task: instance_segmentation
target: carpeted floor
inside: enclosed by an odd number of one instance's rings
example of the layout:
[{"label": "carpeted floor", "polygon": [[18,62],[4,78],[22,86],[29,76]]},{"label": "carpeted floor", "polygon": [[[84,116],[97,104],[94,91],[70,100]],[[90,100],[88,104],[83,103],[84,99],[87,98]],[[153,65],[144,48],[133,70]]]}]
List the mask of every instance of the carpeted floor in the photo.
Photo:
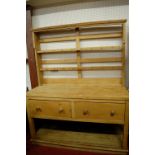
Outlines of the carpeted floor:
[{"label": "carpeted floor", "polygon": [[26,155],[113,155],[111,154],[106,154],[100,153],[90,152],[75,150],[59,148],[50,147],[40,146],[32,144],[30,144],[27,146],[27,150]]},{"label": "carpeted floor", "polygon": [[70,149],[58,148],[53,147],[41,146],[32,144],[29,139],[29,136],[27,136],[26,149],[26,155],[113,155],[111,154],[95,153],[96,152],[83,151]]}]

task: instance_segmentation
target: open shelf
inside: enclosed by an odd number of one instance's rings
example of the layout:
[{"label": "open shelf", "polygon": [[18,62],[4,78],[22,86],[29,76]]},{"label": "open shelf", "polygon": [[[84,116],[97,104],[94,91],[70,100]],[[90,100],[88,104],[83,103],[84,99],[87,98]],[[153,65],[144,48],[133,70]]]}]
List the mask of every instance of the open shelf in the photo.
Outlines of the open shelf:
[{"label": "open shelf", "polygon": [[50,142],[55,144],[64,145],[80,146],[84,145],[86,148],[86,146],[97,147],[112,148],[116,148],[121,149],[121,142],[120,137],[119,135],[111,134],[107,134],[93,133],[79,132],[58,130],[42,128],[38,130],[36,138],[37,138],[37,140],[45,141]]},{"label": "open shelf", "polygon": [[[41,122],[45,121],[44,125],[38,125],[36,134],[35,138],[32,139],[32,142],[38,144],[50,145],[60,147],[68,147],[73,149],[77,149],[92,150],[101,152],[105,151],[109,152],[114,152],[120,154],[126,154],[128,150],[123,150],[121,147],[121,137],[122,139],[121,130],[121,126],[119,125],[111,125],[92,123],[72,122],[68,121],[64,121],[44,120],[35,120],[38,121],[37,124],[42,124]],[[40,123],[38,122],[41,121]]]},{"label": "open shelf", "polygon": [[76,48],[61,49],[47,50],[41,50],[37,51],[38,54],[42,54],[57,53],[73,53],[77,52],[78,49],[80,52],[91,52],[89,53],[96,52],[121,52],[119,51],[123,48],[120,46],[102,46],[100,47],[88,47],[76,49]]},{"label": "open shelf", "polygon": [[38,76],[39,85],[44,84],[44,80],[43,80],[46,75],[50,78],[59,77],[66,78],[71,76],[81,79],[89,76],[90,78],[94,73],[93,77],[98,77],[98,72],[104,80],[106,72],[110,74],[106,75],[110,78],[116,77],[119,78],[121,77],[121,84],[124,85],[125,73],[125,25],[126,19],[120,20],[100,21],[92,22],[78,23],[74,24],[62,25],[39,28],[33,30],[33,34],[35,50],[37,70]]}]

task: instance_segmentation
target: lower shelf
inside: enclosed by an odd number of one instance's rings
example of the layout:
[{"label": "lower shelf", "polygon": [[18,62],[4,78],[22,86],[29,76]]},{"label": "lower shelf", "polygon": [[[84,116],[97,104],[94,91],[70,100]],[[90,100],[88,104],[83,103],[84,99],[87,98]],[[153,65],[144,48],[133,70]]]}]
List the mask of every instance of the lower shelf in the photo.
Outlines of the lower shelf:
[{"label": "lower shelf", "polygon": [[35,139],[32,139],[32,142],[38,144],[44,145],[48,145],[60,147],[67,147],[75,149],[95,151],[102,152],[112,152],[118,154],[125,154],[129,151],[121,149],[121,140],[120,135],[95,133],[78,132],[70,131],[57,130],[41,128],[37,132]]}]

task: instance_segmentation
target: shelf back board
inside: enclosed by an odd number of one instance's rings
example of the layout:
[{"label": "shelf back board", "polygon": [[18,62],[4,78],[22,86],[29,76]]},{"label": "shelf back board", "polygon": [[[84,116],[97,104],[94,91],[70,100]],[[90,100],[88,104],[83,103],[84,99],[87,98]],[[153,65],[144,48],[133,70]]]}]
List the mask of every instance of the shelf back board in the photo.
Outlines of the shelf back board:
[{"label": "shelf back board", "polygon": [[73,24],[54,26],[39,28],[33,30],[33,43],[35,51],[35,55],[39,85],[45,84],[56,83],[70,82],[75,83],[89,83],[87,84],[102,83],[108,85],[125,85],[125,60],[126,40],[126,36],[125,27],[126,19],[122,19],[120,20],[99,21],[93,22],[79,23]]}]

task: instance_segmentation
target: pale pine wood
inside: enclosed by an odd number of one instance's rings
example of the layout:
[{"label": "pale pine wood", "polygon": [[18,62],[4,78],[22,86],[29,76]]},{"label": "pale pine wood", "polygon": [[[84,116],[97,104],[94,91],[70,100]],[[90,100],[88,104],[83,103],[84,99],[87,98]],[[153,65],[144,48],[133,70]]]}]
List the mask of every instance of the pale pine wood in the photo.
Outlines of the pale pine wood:
[{"label": "pale pine wood", "polygon": [[45,64],[71,64],[69,63],[73,64],[71,63],[77,63],[77,59],[59,59],[55,60],[42,60],[42,63]]},{"label": "pale pine wood", "polygon": [[79,37],[81,40],[95,39],[102,39],[115,38],[119,38],[123,35],[121,33],[117,32],[113,33],[115,32],[111,33],[100,34],[92,35],[83,35]]},{"label": "pale pine wood", "polygon": [[50,85],[50,84],[40,86],[40,87],[35,88],[26,94],[29,95],[27,96],[34,98],[32,97],[57,98],[80,99],[98,99],[102,100],[106,99],[111,100],[127,100],[128,98],[128,92],[125,87],[117,86],[112,86],[102,85],[98,82],[99,83],[95,82],[97,83],[92,85],[84,84],[73,84],[69,83],[55,84],[54,83]]},{"label": "pale pine wood", "polygon": [[121,23],[125,23],[126,21],[126,19],[122,19],[118,20],[111,20],[103,21],[87,22],[82,23],[70,24],[56,26],[52,26],[39,28],[33,29],[33,32],[46,32],[53,31],[62,30],[62,29],[64,30],[69,29],[73,29],[79,27],[91,26],[102,25],[102,24],[107,25],[120,25]]},{"label": "pale pine wood", "polygon": [[106,50],[106,52],[115,51],[116,52],[121,50],[123,48],[120,46],[106,46],[102,47],[90,47],[82,48],[79,50],[83,52],[86,51],[84,52],[88,51],[92,52],[91,51],[93,52],[94,51],[101,51],[105,52]]},{"label": "pale pine wood", "polygon": [[121,87],[121,78],[83,78],[79,79],[75,78],[44,78],[43,81],[44,84],[71,84],[69,83],[77,85],[78,84],[90,85],[94,85],[99,84],[105,87],[106,86]]},{"label": "pale pine wood", "polygon": [[71,64],[79,62],[82,63],[96,63],[111,62],[121,62],[122,58],[120,57],[111,57],[109,58],[87,58],[73,59],[62,59],[48,60],[42,60],[42,64],[68,64],[72,63]]},{"label": "pale pine wood", "polygon": [[49,129],[45,129],[43,128],[38,131],[35,139],[32,139],[32,142],[36,144],[41,145],[65,148],[83,150],[93,152],[108,153],[115,155],[126,155],[128,154],[128,150],[126,149],[122,149],[120,143],[120,139],[119,135],[107,134],[88,133],[76,132],[71,132]]},{"label": "pale pine wood", "polygon": [[123,104],[104,103],[99,103],[99,104],[95,102],[75,102],[74,109],[75,107],[75,119],[84,119],[89,121],[96,120],[96,123],[99,120],[106,123],[119,123],[123,124],[124,122],[124,115],[125,105]]},{"label": "pale pine wood", "polygon": [[[80,51],[80,38],[79,37],[80,33],[78,27],[76,30],[76,36],[77,34],[76,39],[76,43],[77,57],[77,67],[80,68],[81,66],[80,62],[81,56],[79,49]],[[78,78],[82,78],[82,73],[79,69],[78,72]]]},{"label": "pale pine wood", "polygon": [[[128,90],[124,87],[125,75],[125,20],[115,20],[113,21],[104,21],[73,24],[58,26],[51,27],[40,29],[33,30],[36,59],[38,72],[38,77],[40,81],[40,86],[34,89],[27,93],[27,105],[29,121],[30,124],[31,136],[34,142],[44,144],[46,143],[60,145],[58,144],[64,145],[59,141],[55,143],[55,141],[51,141],[43,136],[38,139],[36,133],[33,118],[61,120],[73,121],[117,124],[122,125],[124,129],[122,135],[124,136],[120,142],[120,147],[118,152],[118,148],[115,149],[111,146],[105,149],[115,152],[119,153],[127,150],[128,134],[128,98],[129,100]],[[80,48],[80,40],[95,39],[105,39],[113,39],[118,38],[122,39],[122,45],[120,46],[89,47]],[[84,78],[81,76],[81,72],[87,70],[122,70],[122,78]],[[65,41],[69,41],[73,39],[76,43],[76,48],[60,49],[40,50],[40,43]],[[71,71],[78,71],[78,78],[72,79],[73,78],[61,79],[43,78],[43,71],[60,71],[58,70]],[[117,57],[103,58],[81,58],[80,52],[122,52],[122,57],[116,58]],[[77,53],[77,59],[50,60],[41,60],[42,54],[47,54],[49,53]],[[62,32],[66,30],[73,30],[77,32],[75,36],[60,37],[52,38],[44,38],[39,40],[40,33],[44,33],[61,31]],[[96,63],[105,62],[121,62],[122,66],[100,66],[82,67],[80,63]],[[42,68],[41,64],[50,64],[59,63],[76,63],[78,67],[70,67]],[[98,30],[110,30],[115,31],[117,28],[117,32],[105,33],[86,35],[81,35],[80,30],[84,29],[84,31],[88,29],[97,31]],[[104,145],[96,146],[95,142],[91,147],[99,149],[103,151],[103,149],[107,144],[112,142],[108,141]],[[66,145],[71,146],[72,141],[68,141]],[[46,130],[45,133],[50,135],[51,130],[49,131]],[[80,148],[83,146],[78,144]],[[101,28],[97,28],[98,25]],[[81,137],[81,141],[83,140]]]},{"label": "pale pine wood", "polygon": [[31,113],[31,117],[37,118],[38,117],[44,118],[48,117],[52,117],[52,116],[56,118],[58,117],[59,118],[67,118],[65,117],[70,118],[71,116],[71,106],[69,102],[59,101],[41,101],[33,100],[29,100],[28,104],[29,112]]},{"label": "pale pine wood", "polygon": [[88,70],[121,70],[122,68],[122,66],[95,66],[91,67],[57,67],[51,68],[53,67],[45,68],[40,68],[40,71],[77,71],[75,70],[79,71],[84,70],[90,71]]},{"label": "pale pine wood", "polygon": [[[47,98],[41,100],[35,99],[29,99],[28,101],[27,108],[31,117],[34,118],[52,119],[59,120],[64,120],[75,121],[88,122],[107,123],[124,124],[124,114],[125,104],[124,104],[119,101],[118,103],[106,101],[99,101],[101,102],[93,101],[64,100],[47,100]],[[86,115],[85,112],[88,111]]]},{"label": "pale pine wood", "polygon": [[[120,46],[105,46],[103,47],[90,47],[80,48],[79,51],[82,52],[121,52],[119,51],[123,48]],[[62,49],[48,50],[43,50],[37,51],[38,54],[42,54],[55,53],[74,53],[76,52],[76,48],[70,48],[68,49]]]},{"label": "pale pine wood", "polygon": [[126,41],[126,37],[125,26],[125,22],[122,27],[122,31],[123,35],[122,40],[122,63],[123,67],[122,74],[122,85],[125,85],[125,78],[126,74],[124,73],[126,72],[125,68],[126,70],[125,65],[125,51]]},{"label": "pale pine wood", "polygon": [[33,34],[33,41],[35,52],[36,66],[37,69],[38,83],[40,86],[42,84],[43,74],[39,69],[41,66],[41,55],[39,55],[38,56],[37,51],[40,50],[39,38],[38,35],[37,36],[34,32]]},{"label": "pale pine wood", "polygon": [[26,100],[26,105],[27,109],[25,110],[27,110],[27,114],[29,123],[30,133],[32,138],[36,137],[35,136],[35,134],[36,130],[35,132],[35,126],[33,118],[31,117],[31,113],[29,108],[28,107],[29,102],[28,101],[28,97]]},{"label": "pale pine wood", "polygon": [[96,27],[98,26],[89,27],[85,27],[79,28],[80,30],[80,32],[88,32],[101,31],[106,31],[115,30],[119,30],[120,31],[122,27],[121,25],[119,26],[101,26],[103,27],[100,26]]},{"label": "pale pine wood", "polygon": [[59,37],[55,38],[57,37],[53,38],[48,38],[40,39],[40,43],[45,43],[56,42],[67,41],[71,41],[76,39],[76,37],[74,36],[67,36],[65,37]]},{"label": "pale pine wood", "polygon": [[48,129],[42,129],[37,132],[37,137],[35,137],[39,140],[44,140],[42,139],[49,141],[61,144],[61,143],[66,144],[72,144],[76,145],[80,144],[88,146],[102,147],[106,148],[121,148],[121,143],[119,135],[114,135],[110,134],[108,135],[104,134],[90,133],[74,132],[70,131],[52,130]]},{"label": "pale pine wood", "polygon": [[[82,40],[97,39],[102,39],[115,38],[119,38],[123,35],[121,33],[117,32],[113,33],[100,34],[92,35],[83,35],[79,36],[79,39]],[[69,41],[76,40],[77,37],[75,36],[64,36],[66,37],[62,37],[48,38],[40,39],[40,43],[47,43],[54,42]]]},{"label": "pale pine wood", "polygon": [[125,110],[125,118],[124,122],[125,120],[124,127],[123,136],[122,147],[125,149],[129,148],[128,147],[129,133],[129,101],[126,101]]},{"label": "pale pine wood", "polygon": [[[81,99],[75,98],[67,98],[69,99],[65,98],[61,98],[57,97],[52,98],[48,97],[49,98],[45,97],[40,96],[42,97],[34,96],[33,97],[31,96],[27,97],[30,99],[28,100],[36,100],[37,103],[38,99],[40,101],[52,101],[50,100],[54,101],[52,100],[56,101],[60,101],[61,102],[62,100],[67,102],[71,102],[71,104],[75,105],[74,104],[75,101],[80,102],[88,102],[103,103],[110,103],[108,102],[115,104],[126,104],[126,99],[121,100],[121,99],[116,100],[114,99],[109,100],[107,99],[86,99],[82,98],[84,99],[79,98]],[[72,109],[72,105],[71,106]]]},{"label": "pale pine wood", "polygon": [[77,50],[75,48],[71,48],[69,49],[62,49],[48,50],[43,50],[37,51],[38,54],[42,54],[55,53],[73,53]]},{"label": "pale pine wood", "polygon": [[30,134],[32,138],[34,138],[36,134],[35,126],[34,121],[32,117],[28,115],[29,126],[30,130]]},{"label": "pale pine wood", "polygon": [[[119,46],[114,46],[96,47],[92,47],[80,48],[80,40],[94,39],[109,38],[122,38],[122,33],[121,31],[117,32],[105,33],[98,34],[80,35],[79,30],[81,28],[85,28],[91,26],[95,26],[90,24],[91,25],[84,24],[83,27],[78,26],[74,27],[76,31],[76,35],[74,36],[59,37],[51,38],[46,38],[40,39],[40,43],[46,42],[61,41],[73,40],[73,38],[76,42],[76,47],[75,49],[71,48],[72,49],[66,49],[46,50],[40,51],[42,50],[38,50],[37,54],[48,53],[57,53],[73,52],[77,52],[77,59],[76,61],[77,67],[66,67],[58,68],[60,67],[52,68],[39,68],[39,71],[77,71],[78,73],[78,77],[81,78],[82,78],[82,71],[89,70],[122,70],[122,67],[124,70],[124,66],[99,66],[83,67],[82,68],[81,63],[85,63],[84,61],[80,62],[81,60],[80,56],[80,52],[95,52],[99,51],[106,52],[113,51],[117,52],[123,49]],[[122,24],[121,21],[118,25],[103,25],[107,28],[110,26],[122,28]],[[86,60],[86,64],[90,62],[90,60]],[[107,24],[107,23],[109,24],[109,22],[102,22]],[[100,25],[100,24],[97,26],[103,26],[102,24]],[[94,63],[95,61],[96,60],[92,60]],[[119,61],[113,61],[116,62],[121,62]],[[61,27],[62,29],[61,25],[59,28]],[[64,62],[66,62],[65,59]],[[71,60],[70,62],[72,62]],[[124,24],[124,21],[123,22]],[[67,28],[67,25],[66,26]],[[122,59],[123,61],[123,58]],[[101,59],[100,60],[101,62]],[[122,72],[123,74],[123,71]]]},{"label": "pale pine wood", "polygon": [[[104,119],[105,120],[99,119],[90,119],[84,118],[86,119],[81,118],[77,118],[75,119],[74,117],[74,119],[70,117],[63,117],[57,116],[45,115],[41,115],[37,114],[39,115],[34,115],[31,117],[38,119],[44,119],[51,120],[66,121],[70,121],[79,122],[83,122],[87,123],[85,122],[89,123],[87,122],[102,124],[104,123],[109,124],[115,124],[124,125],[124,122],[121,120],[114,120],[108,121]],[[74,115],[74,113],[71,114]],[[72,110],[74,110],[73,108]]]}]

